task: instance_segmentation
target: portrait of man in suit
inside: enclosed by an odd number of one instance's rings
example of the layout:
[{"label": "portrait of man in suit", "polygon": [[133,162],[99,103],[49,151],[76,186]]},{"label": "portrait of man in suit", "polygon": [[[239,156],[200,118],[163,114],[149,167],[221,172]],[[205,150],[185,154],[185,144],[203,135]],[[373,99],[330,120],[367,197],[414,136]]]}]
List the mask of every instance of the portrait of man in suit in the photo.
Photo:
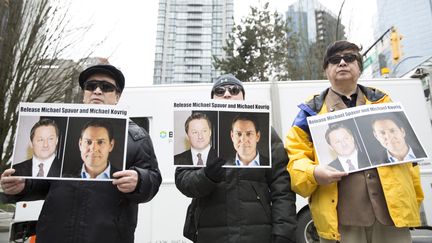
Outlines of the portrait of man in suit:
[{"label": "portrait of man in suit", "polygon": [[261,155],[257,149],[257,145],[260,140],[261,136],[261,132],[258,120],[254,115],[246,113],[242,113],[236,116],[235,116],[232,122],[230,135],[233,143],[234,148],[236,151],[236,156],[234,159],[228,160],[227,165],[246,166],[265,166],[269,165],[269,159],[263,155]]},{"label": "portrait of man in suit", "polygon": [[184,128],[185,126],[186,137],[190,144],[190,149],[183,152],[174,156],[174,165],[186,165],[205,166],[207,162],[217,157],[216,151],[211,147],[212,126],[211,122],[209,118],[205,113],[195,112],[186,119]]},{"label": "portrait of man in suit", "polygon": [[328,164],[330,166],[338,170],[347,172],[352,171],[371,166],[371,165],[363,149],[360,151],[357,145],[352,132],[348,127],[341,123],[334,123],[330,124],[325,134],[325,138],[332,151],[333,151],[337,154],[337,158]]},{"label": "portrait of man in suit", "polygon": [[34,124],[30,132],[30,138],[33,155],[31,159],[12,165],[15,170],[14,176],[50,177],[60,177],[61,161],[56,158],[56,151],[58,143],[59,131],[57,124],[52,119],[43,118]]},{"label": "portrait of man in suit", "polygon": [[410,145],[407,140],[407,136],[408,132],[404,127],[404,125],[400,119],[395,115],[389,114],[381,115],[373,119],[372,123],[373,135],[377,139],[384,149],[384,150],[380,152],[379,164],[388,163],[398,162],[403,161],[410,161],[417,158],[426,157],[426,155],[420,144],[416,145]]},{"label": "portrait of man in suit", "polygon": [[113,129],[110,123],[103,119],[93,119],[88,122],[82,127],[81,134],[79,141],[79,148],[83,164],[79,175],[80,178],[103,179],[108,179],[112,178],[112,174],[119,171],[109,160],[109,154],[114,149],[115,141],[113,137]]}]

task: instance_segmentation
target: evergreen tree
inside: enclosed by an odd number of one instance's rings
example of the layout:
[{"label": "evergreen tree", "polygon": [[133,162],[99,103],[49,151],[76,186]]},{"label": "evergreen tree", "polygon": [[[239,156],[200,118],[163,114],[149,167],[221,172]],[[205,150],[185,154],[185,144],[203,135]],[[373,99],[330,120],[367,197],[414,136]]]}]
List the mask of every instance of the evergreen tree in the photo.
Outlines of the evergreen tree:
[{"label": "evergreen tree", "polygon": [[215,68],[224,72],[233,74],[242,81],[250,81],[289,80],[290,76],[290,69],[293,69],[295,62],[294,58],[297,42],[296,35],[290,33],[288,26],[281,16],[276,12],[270,12],[268,2],[262,8],[254,7],[250,7],[250,12],[247,17],[241,20],[241,24],[233,28],[233,32],[229,37],[224,47],[225,57],[221,58],[214,57],[214,64]]}]

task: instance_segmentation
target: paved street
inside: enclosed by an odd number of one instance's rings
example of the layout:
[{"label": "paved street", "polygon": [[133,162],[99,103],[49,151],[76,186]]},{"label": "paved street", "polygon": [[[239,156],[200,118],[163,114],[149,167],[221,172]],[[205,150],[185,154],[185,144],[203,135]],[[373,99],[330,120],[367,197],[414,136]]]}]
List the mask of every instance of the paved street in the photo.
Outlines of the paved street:
[{"label": "paved street", "polygon": [[[414,231],[412,232],[413,238],[413,243],[431,243],[432,241],[432,231],[428,230],[421,230],[419,231]],[[8,243],[8,236],[9,236],[8,232],[0,232],[0,243]]]},{"label": "paved street", "polygon": [[9,232],[0,232],[0,243],[8,243],[8,240]]},{"label": "paved street", "polygon": [[431,243],[432,241],[432,231],[430,230],[414,230],[416,231],[412,231],[413,243]]}]

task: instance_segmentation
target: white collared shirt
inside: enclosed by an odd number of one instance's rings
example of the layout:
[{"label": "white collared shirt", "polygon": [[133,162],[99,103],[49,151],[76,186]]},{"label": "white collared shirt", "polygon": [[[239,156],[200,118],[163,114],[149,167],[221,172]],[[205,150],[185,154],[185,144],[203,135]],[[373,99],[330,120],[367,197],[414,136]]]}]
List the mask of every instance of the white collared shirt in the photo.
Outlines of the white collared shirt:
[{"label": "white collared shirt", "polygon": [[[416,157],[411,147],[410,146],[408,152],[405,156],[402,161],[409,161],[413,159],[416,159]],[[391,155],[387,149],[387,153],[388,161],[393,162],[399,162],[399,160]]]},{"label": "white collared shirt", "polygon": [[348,172],[349,170],[350,172],[348,163],[345,162],[349,159],[351,163],[355,168],[356,170],[359,168],[358,163],[358,152],[356,148],[353,153],[351,155],[347,156],[338,156],[338,158],[344,170],[344,171]]},{"label": "white collared shirt", "polygon": [[39,171],[39,164],[42,163],[43,163],[43,167],[44,175],[42,176],[46,177],[54,160],[56,155],[55,156],[55,153],[48,158],[49,159],[43,160],[42,160],[34,156],[33,155],[32,162],[32,176],[36,177]]},{"label": "white collared shirt", "polygon": [[235,165],[236,164],[238,166],[260,166],[259,154],[257,151],[257,154],[255,158],[248,164],[247,165],[240,160],[238,153],[236,153]]},{"label": "white collared shirt", "polygon": [[201,153],[201,157],[203,162],[203,166],[205,166],[207,161],[208,156],[210,148],[211,148],[210,143],[207,147],[202,150],[198,150],[191,147],[191,151],[193,163],[195,165],[197,165],[198,161],[198,157],[197,154],[200,153]]}]

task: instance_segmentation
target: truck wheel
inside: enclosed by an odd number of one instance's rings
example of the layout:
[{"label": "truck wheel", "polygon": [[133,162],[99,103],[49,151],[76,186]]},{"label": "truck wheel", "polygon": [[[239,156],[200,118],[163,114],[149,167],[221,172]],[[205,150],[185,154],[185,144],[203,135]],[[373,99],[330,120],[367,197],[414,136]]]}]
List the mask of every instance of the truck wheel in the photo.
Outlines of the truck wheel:
[{"label": "truck wheel", "polygon": [[305,209],[298,217],[298,220],[296,232],[296,239],[297,243],[318,243],[319,241],[319,237],[315,227],[313,223],[309,209]]}]

